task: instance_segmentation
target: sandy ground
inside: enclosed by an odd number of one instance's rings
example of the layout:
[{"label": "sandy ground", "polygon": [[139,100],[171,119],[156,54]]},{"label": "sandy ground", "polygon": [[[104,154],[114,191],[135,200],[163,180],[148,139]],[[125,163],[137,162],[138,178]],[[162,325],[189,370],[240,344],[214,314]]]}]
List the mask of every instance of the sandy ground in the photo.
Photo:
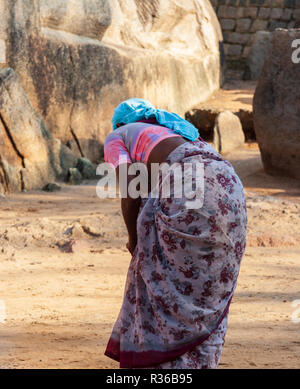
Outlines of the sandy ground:
[{"label": "sandy ground", "polygon": [[[0,368],[118,368],[118,364],[103,355],[107,341],[121,305],[125,280],[130,257],[125,248],[126,234],[120,211],[119,200],[111,199],[101,200],[96,197],[95,183],[79,186],[63,186],[62,190],[56,193],[34,192],[11,195],[0,199],[0,298],[5,302],[7,321],[0,324]],[[242,264],[238,286],[231,306],[228,332],[219,368],[300,368],[300,323],[292,322],[292,315],[297,318],[292,302],[300,298],[300,183],[291,179],[267,176],[262,169],[257,145],[253,144],[227,156],[233,163],[245,186],[248,206],[248,245]]]},{"label": "sandy ground", "polygon": [[202,103],[196,105],[197,108],[202,108],[216,110],[229,110],[233,112],[238,112],[241,108],[241,110],[252,111],[252,107],[253,97],[255,90],[256,85],[256,81],[248,81],[230,80],[230,82],[225,83],[223,87],[215,92],[209,99]]}]

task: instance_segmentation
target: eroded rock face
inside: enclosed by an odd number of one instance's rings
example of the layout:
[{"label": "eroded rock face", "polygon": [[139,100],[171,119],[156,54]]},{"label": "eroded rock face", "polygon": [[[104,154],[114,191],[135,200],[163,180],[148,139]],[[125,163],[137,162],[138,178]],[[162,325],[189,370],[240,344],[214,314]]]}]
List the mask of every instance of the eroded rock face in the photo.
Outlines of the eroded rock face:
[{"label": "eroded rock face", "polygon": [[293,62],[293,53],[296,49],[291,46],[293,41],[300,38],[300,29],[292,30],[281,30],[274,31],[271,48],[265,62],[261,76],[255,93],[253,106],[254,108],[254,120],[255,130],[260,149],[265,170],[268,174],[283,175],[300,178],[300,64]]},{"label": "eroded rock face", "polygon": [[79,156],[86,157],[95,162],[100,161],[103,154],[102,146],[106,136],[111,130],[111,119],[113,108],[128,97],[141,97],[149,100],[159,107],[173,111],[181,115],[197,103],[205,100],[220,86],[221,70],[220,49],[223,35],[209,0],[34,0],[29,2],[0,0],[0,7],[4,5],[0,20],[4,28],[0,27],[0,38],[6,41],[6,65],[15,69],[32,104],[44,118],[51,133],[69,146]]},{"label": "eroded rock face", "polygon": [[109,0],[57,0],[40,0],[40,6],[41,22],[42,26],[67,31],[74,34],[84,36],[101,40],[105,32],[112,22],[112,15]]},{"label": "eroded rock face", "polygon": [[41,188],[47,183],[59,177],[63,177],[64,169],[67,170],[75,161],[62,168],[62,156],[64,151],[64,147],[59,140],[55,139],[48,130],[43,119],[32,106],[19,82],[18,76],[11,68],[5,68],[0,71],[0,193]]}]

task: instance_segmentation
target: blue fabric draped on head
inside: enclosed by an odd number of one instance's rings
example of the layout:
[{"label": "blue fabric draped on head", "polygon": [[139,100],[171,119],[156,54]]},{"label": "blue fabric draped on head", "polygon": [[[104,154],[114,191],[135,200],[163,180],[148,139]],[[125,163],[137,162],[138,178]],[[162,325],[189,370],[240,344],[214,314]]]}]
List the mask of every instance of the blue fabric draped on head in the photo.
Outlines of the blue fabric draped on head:
[{"label": "blue fabric draped on head", "polygon": [[193,125],[176,114],[163,110],[157,109],[149,102],[143,99],[132,98],[123,102],[114,110],[114,114],[112,120],[113,130],[117,129],[117,124],[126,124],[133,123],[140,120],[147,119],[156,119],[158,124],[169,128],[175,132],[192,141],[195,141],[199,136],[198,130]]}]

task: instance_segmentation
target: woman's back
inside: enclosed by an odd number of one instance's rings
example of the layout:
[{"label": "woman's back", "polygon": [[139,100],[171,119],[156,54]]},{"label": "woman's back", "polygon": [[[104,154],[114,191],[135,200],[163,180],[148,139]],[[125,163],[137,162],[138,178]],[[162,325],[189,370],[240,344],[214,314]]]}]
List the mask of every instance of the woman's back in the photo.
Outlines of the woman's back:
[{"label": "woman's back", "polygon": [[154,124],[142,122],[135,122],[120,127],[107,136],[104,146],[105,161],[111,163],[116,167],[121,163],[142,162],[147,163],[150,154],[154,147],[164,139],[176,137],[183,138],[172,130],[168,128]]}]

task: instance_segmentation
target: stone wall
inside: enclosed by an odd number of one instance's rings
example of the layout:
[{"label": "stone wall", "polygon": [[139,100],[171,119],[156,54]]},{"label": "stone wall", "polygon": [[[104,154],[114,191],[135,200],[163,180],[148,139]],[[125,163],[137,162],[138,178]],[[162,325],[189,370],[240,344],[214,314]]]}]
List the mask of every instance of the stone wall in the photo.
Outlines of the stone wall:
[{"label": "stone wall", "polygon": [[246,61],[250,51],[256,31],[273,31],[277,28],[296,28],[300,27],[300,0],[210,0],[217,14],[222,28],[224,39],[224,47],[228,70],[238,70],[243,71],[246,66]]}]

